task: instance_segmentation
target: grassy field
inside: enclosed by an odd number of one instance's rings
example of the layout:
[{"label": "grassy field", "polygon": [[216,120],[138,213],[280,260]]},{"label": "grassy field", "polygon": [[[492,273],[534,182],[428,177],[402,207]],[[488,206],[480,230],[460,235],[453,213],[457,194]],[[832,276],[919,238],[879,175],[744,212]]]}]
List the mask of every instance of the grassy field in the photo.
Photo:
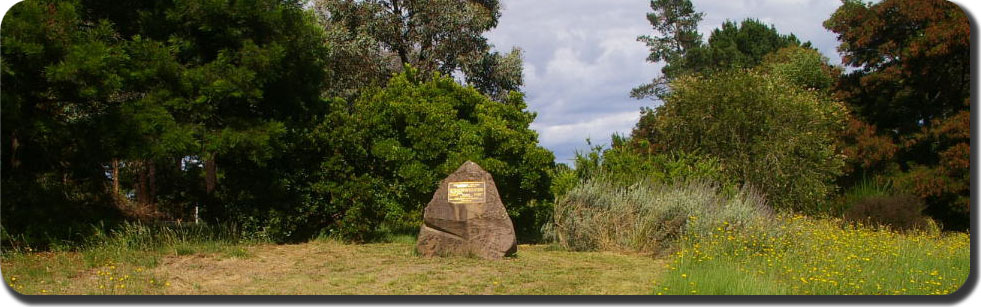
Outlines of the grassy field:
[{"label": "grassy field", "polygon": [[149,252],[130,252],[111,257],[96,257],[87,252],[21,253],[4,257],[2,264],[4,278],[13,289],[24,294],[251,294],[556,294],[650,294],[653,282],[664,263],[646,256],[599,252],[570,252],[554,250],[545,245],[521,245],[517,256],[501,261],[488,261],[471,258],[423,258],[413,254],[414,243],[408,238],[400,242],[356,245],[323,240],[294,245],[259,244],[255,245],[186,246],[183,251],[165,249]]},{"label": "grassy field", "polygon": [[37,252],[28,250],[4,251],[0,267],[7,285],[22,294],[147,294],[151,295],[240,294],[532,294],[653,294],[676,295],[750,294],[829,294],[833,295],[876,294],[943,295],[958,291],[970,272],[970,234],[930,232],[899,233],[883,229],[843,224],[839,221],[798,216],[782,216],[768,227],[740,227],[726,223],[716,225],[711,233],[685,237],[675,253],[656,258],[644,253],[568,251],[556,245],[520,245],[518,255],[498,262],[464,257],[424,258],[415,254],[413,236],[391,237],[387,243],[352,244],[329,240],[317,240],[302,244],[280,245],[265,243],[244,244],[223,235],[200,241],[201,233],[173,231],[151,231],[141,226],[106,237],[103,243],[76,251]]},{"label": "grassy field", "polygon": [[957,291],[964,283],[970,272],[970,236],[965,233],[916,232],[900,233],[879,228],[844,224],[837,220],[815,219],[803,216],[783,216],[772,227],[740,229],[729,225],[719,225],[712,234],[686,240],[681,250],[673,255],[655,290],[656,294],[709,294],[793,295],[798,294],[837,295],[945,295]]}]

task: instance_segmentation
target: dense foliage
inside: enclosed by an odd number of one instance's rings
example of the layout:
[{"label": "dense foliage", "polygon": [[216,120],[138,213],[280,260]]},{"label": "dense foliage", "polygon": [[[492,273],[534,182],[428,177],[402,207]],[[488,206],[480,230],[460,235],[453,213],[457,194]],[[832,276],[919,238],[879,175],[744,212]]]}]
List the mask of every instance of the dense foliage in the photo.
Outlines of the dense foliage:
[{"label": "dense foliage", "polygon": [[768,26],[755,19],[746,19],[739,23],[727,20],[720,28],[713,30],[708,39],[708,43],[689,50],[685,53],[683,61],[676,63],[668,62],[663,70],[666,77],[670,79],[693,73],[706,74],[716,71],[732,68],[750,68],[756,66],[762,62],[765,56],[784,47],[802,45],[793,34],[785,35],[781,34],[772,26]]},{"label": "dense foliage", "polygon": [[459,73],[467,84],[498,101],[506,100],[510,92],[518,90],[522,83],[521,51],[516,48],[505,54],[493,50],[483,34],[497,25],[501,8],[498,0],[370,0],[364,1],[344,0],[317,0],[314,5],[330,38],[330,42],[339,46],[340,61],[329,65],[350,67],[337,76],[344,83],[332,89],[344,93],[377,81],[387,79],[394,72],[401,72],[405,64],[423,72],[418,77],[429,78],[434,71],[449,76]]},{"label": "dense foliage", "polygon": [[[548,209],[551,153],[537,145],[537,136],[527,127],[535,116],[527,112],[520,91],[520,52],[504,56],[491,51],[482,34],[494,26],[499,14],[496,2],[480,1],[404,2],[323,1],[334,13],[320,14],[304,1],[257,0],[253,1],[129,1],[119,5],[95,0],[41,1],[20,2],[4,17],[2,31],[2,184],[4,241],[43,245],[62,240],[81,241],[92,224],[111,224],[126,219],[233,223],[247,236],[264,237],[279,242],[303,240],[321,234],[336,234],[349,239],[365,240],[380,232],[419,222],[420,206],[439,180],[466,159],[475,160],[497,176],[505,200],[524,233],[535,238],[542,210]],[[373,20],[370,27],[359,23],[356,12],[387,3],[395,16],[405,13],[434,22],[409,31],[413,43],[389,36],[405,31],[377,26],[387,18]],[[422,70],[397,77],[383,90],[393,72],[405,70],[398,61],[391,63],[387,52],[401,53]],[[436,73],[453,73],[463,69],[471,88]],[[462,25],[473,29],[451,40],[442,40]],[[474,42],[476,50],[461,48]]]},{"label": "dense foliage", "polygon": [[663,105],[653,111],[649,125],[639,125],[634,134],[655,151],[696,151],[718,159],[726,176],[742,183],[752,185],[764,192],[772,206],[814,212],[825,198],[835,191],[833,183],[841,168],[842,161],[837,152],[834,137],[844,122],[845,111],[842,104],[826,100],[816,92],[805,90],[777,76],[754,71],[736,70],[714,74],[710,77],[683,77],[672,83],[672,91]]},{"label": "dense foliage", "polygon": [[891,0],[870,4],[847,0],[823,25],[837,34],[844,64],[857,68],[840,78],[835,90],[855,112],[856,118],[845,138],[852,171],[845,182],[854,182],[868,176],[883,176],[891,178],[901,188],[925,201],[928,213],[949,227],[960,229],[967,227],[970,191],[970,26],[966,14],[954,4],[939,0],[918,1]]},{"label": "dense foliage", "polygon": [[722,167],[717,158],[681,151],[651,154],[641,153],[634,149],[632,139],[613,134],[611,141],[611,147],[606,149],[602,146],[593,146],[589,152],[577,153],[573,161],[575,169],[567,171],[580,181],[601,177],[616,184],[628,185],[641,181],[671,184],[683,183],[690,181],[707,181],[725,184],[730,183],[722,172]]},{"label": "dense foliage", "polygon": [[839,71],[807,43],[802,45],[793,34],[784,35],[754,19],[747,19],[739,23],[728,21],[711,33],[707,43],[702,43],[694,27],[701,18],[688,1],[654,1],[649,19],[657,35],[640,37],[652,49],[648,61],[666,63],[661,75],[651,83],[633,90],[632,96],[639,98],[653,97],[664,104],[656,108],[643,108],[641,118],[631,135],[633,151],[643,155],[670,153],[696,154],[719,160],[723,175],[722,181],[753,185],[765,192],[773,207],[817,212],[835,190],[834,181],[841,172],[841,161],[835,140],[848,117],[844,107],[832,99],[829,91]]},{"label": "dense foliage", "polygon": [[[631,96],[637,98],[651,98],[662,99],[670,90],[670,81],[688,74],[710,74],[714,72],[734,68],[752,68],[763,62],[764,57],[782,48],[801,45],[800,41],[792,34],[788,35],[779,34],[773,26],[768,26],[755,19],[747,19],[738,23],[728,20],[710,34],[707,43],[702,42],[702,35],[697,32],[697,25],[701,20],[703,14],[696,12],[689,0],[651,1],[652,12],[647,15],[656,35],[647,35],[637,38],[650,48],[651,52],[646,61],[653,63],[665,63],[661,75],[650,83],[639,86],[631,91]],[[809,47],[809,42],[802,46]]]},{"label": "dense foliage", "polygon": [[[111,77],[98,70],[110,56],[85,59],[85,52],[106,51],[105,43],[92,40],[113,34],[106,24],[79,30],[75,29],[82,19],[76,3],[68,2],[53,3],[27,2],[16,5],[4,19],[0,34],[2,49],[2,82],[0,119],[3,148],[0,152],[2,169],[2,209],[4,237],[30,232],[32,237],[67,237],[85,225],[99,219],[119,218],[119,214],[109,203],[108,197],[101,192],[103,171],[95,161],[108,158],[110,146],[99,146],[110,141],[86,132],[105,127],[114,120],[106,110],[111,88],[118,87],[118,77]],[[77,71],[89,74],[79,82],[92,82],[88,86],[72,91],[72,86],[62,86],[46,74],[43,68],[56,66],[66,68],[77,64]],[[48,228],[58,224],[65,227]],[[55,95],[69,96],[61,99]],[[103,103],[89,103],[94,100]]]},{"label": "dense foliage", "polygon": [[522,240],[535,239],[548,209],[542,202],[549,198],[549,170],[553,167],[554,155],[537,144],[537,134],[528,127],[536,115],[527,111],[521,94],[515,92],[503,102],[495,102],[472,88],[461,86],[448,77],[436,76],[425,82],[416,77],[417,71],[411,70],[392,78],[387,87],[367,93],[349,104],[333,104],[327,120],[316,128],[316,136],[335,151],[326,153],[329,161],[344,161],[344,163],[324,163],[321,167],[327,181],[332,178],[358,178],[324,185],[325,192],[334,196],[331,204],[350,207],[346,212],[362,215],[344,217],[340,231],[365,234],[384,220],[387,227],[417,228],[420,222],[423,206],[430,200],[438,182],[454,171],[467,160],[475,162],[491,173]]},{"label": "dense foliage", "polygon": [[[95,203],[114,203],[116,208],[137,207],[156,212],[182,212],[172,218],[190,218],[191,203],[203,205],[206,218],[221,219],[227,196],[253,191],[256,184],[268,190],[287,189],[271,177],[256,177],[241,185],[234,184],[240,169],[268,173],[287,172],[274,162],[291,153],[275,149],[301,125],[309,124],[324,105],[319,96],[323,80],[323,46],[320,32],[314,25],[312,16],[297,3],[268,1],[229,3],[222,1],[133,2],[117,7],[98,2],[72,1],[31,1],[17,4],[3,21],[3,145],[3,172],[4,226],[8,232],[36,236],[65,229],[64,225],[43,222]],[[217,178],[232,179],[217,187]],[[48,199],[52,195],[64,195],[59,199]]]},{"label": "dense foliage", "polygon": [[891,195],[866,198],[854,204],[844,215],[845,220],[868,225],[889,227],[894,230],[904,230],[925,229],[928,224],[928,219],[922,215],[924,207],[921,201],[915,197],[907,195]]}]

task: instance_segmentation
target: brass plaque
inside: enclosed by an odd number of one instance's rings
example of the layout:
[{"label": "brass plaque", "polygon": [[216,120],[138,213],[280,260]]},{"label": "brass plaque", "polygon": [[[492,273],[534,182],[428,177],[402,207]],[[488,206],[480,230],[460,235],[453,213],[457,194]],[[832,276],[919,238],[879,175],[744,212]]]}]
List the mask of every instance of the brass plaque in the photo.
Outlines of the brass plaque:
[{"label": "brass plaque", "polygon": [[462,204],[485,203],[485,182],[450,182],[448,185],[448,202],[455,204]]}]

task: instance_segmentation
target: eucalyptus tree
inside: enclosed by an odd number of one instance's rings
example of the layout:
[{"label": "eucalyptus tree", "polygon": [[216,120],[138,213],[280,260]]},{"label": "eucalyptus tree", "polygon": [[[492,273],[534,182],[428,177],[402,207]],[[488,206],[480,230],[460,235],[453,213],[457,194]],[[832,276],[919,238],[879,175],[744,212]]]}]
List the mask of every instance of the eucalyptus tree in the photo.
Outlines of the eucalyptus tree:
[{"label": "eucalyptus tree", "polygon": [[522,83],[520,50],[515,48],[506,54],[494,51],[483,34],[497,26],[501,13],[501,4],[495,0],[316,0],[315,8],[329,36],[328,45],[352,63],[358,63],[360,71],[352,71],[356,80],[330,93],[350,93],[350,89],[360,87],[357,81],[378,85],[395,72],[401,72],[406,64],[420,70],[420,77],[429,78],[436,71],[445,76],[461,76],[464,82],[497,100],[505,100],[508,91],[518,91]]}]

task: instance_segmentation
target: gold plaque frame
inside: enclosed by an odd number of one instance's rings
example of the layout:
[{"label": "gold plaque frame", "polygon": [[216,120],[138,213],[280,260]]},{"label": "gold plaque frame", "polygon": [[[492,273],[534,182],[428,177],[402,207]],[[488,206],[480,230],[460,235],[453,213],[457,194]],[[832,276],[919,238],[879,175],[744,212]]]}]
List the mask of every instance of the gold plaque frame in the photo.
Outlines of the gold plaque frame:
[{"label": "gold plaque frame", "polygon": [[452,182],[448,183],[447,196],[448,201],[453,204],[467,204],[486,203],[486,186],[485,182],[479,181],[467,181],[465,182]]}]

